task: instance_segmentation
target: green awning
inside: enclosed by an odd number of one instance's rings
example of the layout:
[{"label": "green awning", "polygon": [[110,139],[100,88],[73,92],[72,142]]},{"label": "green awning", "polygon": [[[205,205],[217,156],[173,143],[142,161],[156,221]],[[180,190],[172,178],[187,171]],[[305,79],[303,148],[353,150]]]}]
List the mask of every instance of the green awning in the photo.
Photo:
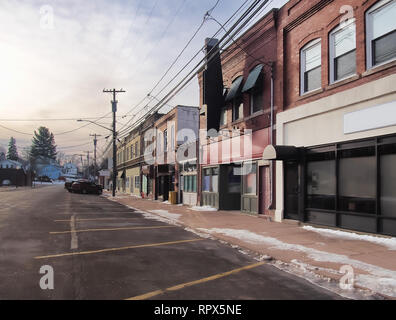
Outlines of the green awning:
[{"label": "green awning", "polygon": [[242,92],[246,92],[255,87],[256,85],[263,68],[263,64],[256,66],[250,73],[246,82],[243,88]]},{"label": "green awning", "polygon": [[226,97],[226,102],[230,101],[237,97],[241,92],[241,87],[243,79],[242,75],[233,82],[231,87]]}]

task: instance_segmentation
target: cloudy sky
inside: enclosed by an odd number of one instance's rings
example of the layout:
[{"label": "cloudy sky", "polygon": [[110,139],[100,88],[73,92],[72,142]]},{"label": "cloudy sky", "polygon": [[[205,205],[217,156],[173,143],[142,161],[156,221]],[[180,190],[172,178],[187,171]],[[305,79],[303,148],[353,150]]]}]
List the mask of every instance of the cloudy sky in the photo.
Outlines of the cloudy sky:
[{"label": "cloudy sky", "polygon": [[[32,132],[40,125],[47,126],[55,135],[56,142],[60,150],[68,154],[92,150],[89,134],[98,133],[104,136],[109,133],[104,129],[91,125],[73,132],[68,132],[84,125],[73,120],[68,121],[40,120],[45,119],[57,119],[98,118],[110,112],[110,95],[102,93],[103,88],[123,88],[128,92],[119,96],[119,119],[121,127],[132,118],[120,118],[126,114],[133,114],[139,109],[131,109],[146,96],[172,63],[202,22],[204,14],[218,2],[212,14],[219,22],[225,22],[245,1],[241,0],[44,0],[0,0],[0,145],[6,146],[8,140],[11,135],[16,138],[20,149],[30,144]],[[215,22],[209,20],[203,26],[173,69],[153,93],[155,95],[203,45],[205,38],[213,35],[220,28]],[[198,105],[199,99],[196,79],[169,104]],[[287,0],[272,0],[266,10],[283,5]],[[104,118],[98,122],[106,127],[111,125],[111,118]],[[99,146],[104,147],[106,141],[101,140]],[[37,119],[41,121],[20,121]],[[201,52],[199,59],[204,58]]]}]

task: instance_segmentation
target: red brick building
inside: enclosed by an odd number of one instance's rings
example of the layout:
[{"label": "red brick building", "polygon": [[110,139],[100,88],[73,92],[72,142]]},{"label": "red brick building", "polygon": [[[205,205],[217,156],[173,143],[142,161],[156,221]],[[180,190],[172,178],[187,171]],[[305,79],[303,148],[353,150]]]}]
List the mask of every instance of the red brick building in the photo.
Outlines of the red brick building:
[{"label": "red brick building", "polygon": [[318,224],[383,234],[396,235],[396,100],[396,0],[291,0],[278,11],[277,54],[275,96],[277,114],[277,143],[265,150],[264,159],[279,160],[276,165],[277,187],[276,220],[293,219]]},{"label": "red brick building", "polygon": [[[272,190],[274,183],[269,162],[262,161],[262,154],[265,147],[273,141],[271,126],[273,115],[272,67],[277,58],[276,10],[272,10],[258,21],[255,25],[242,35],[220,55],[216,56],[198,76],[200,88],[200,114],[201,172],[199,181],[200,199],[201,204],[227,210],[236,210],[254,214],[270,214],[271,204],[274,199]],[[216,39],[207,39],[207,52],[217,45]]]}]

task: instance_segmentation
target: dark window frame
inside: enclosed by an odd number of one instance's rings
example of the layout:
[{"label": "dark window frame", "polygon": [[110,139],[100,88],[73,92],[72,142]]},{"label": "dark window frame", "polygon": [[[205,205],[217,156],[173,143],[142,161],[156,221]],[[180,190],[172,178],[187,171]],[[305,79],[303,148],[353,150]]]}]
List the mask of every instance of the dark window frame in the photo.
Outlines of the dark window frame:
[{"label": "dark window frame", "polygon": [[[375,219],[376,227],[376,233],[395,236],[396,234],[396,230],[392,231],[392,233],[384,232],[383,224],[387,221],[394,221],[396,224],[396,217],[385,215],[381,212],[381,182],[381,156],[383,155],[382,148],[391,146],[396,149],[396,134],[389,134],[391,135],[380,136],[373,138],[367,138],[351,141],[306,148],[305,151],[305,155],[300,162],[304,172],[302,179],[304,182],[301,184],[303,192],[303,201],[301,221],[307,222],[309,213],[312,212],[321,212],[334,214],[334,219],[335,223],[334,227],[338,227],[342,228],[341,219],[347,217],[358,217]],[[339,161],[341,157],[340,153],[351,150],[358,149],[371,146],[376,149],[374,155],[376,164],[375,173],[376,176],[375,187],[376,192],[375,197],[375,209],[373,213],[344,211],[340,208],[339,173]],[[307,191],[308,184],[307,180],[308,176],[307,168],[309,155],[316,150],[321,150],[325,152],[335,152],[336,168],[336,204],[334,210],[325,209],[311,208],[308,206]],[[356,228],[355,230],[359,231],[360,229]]]}]

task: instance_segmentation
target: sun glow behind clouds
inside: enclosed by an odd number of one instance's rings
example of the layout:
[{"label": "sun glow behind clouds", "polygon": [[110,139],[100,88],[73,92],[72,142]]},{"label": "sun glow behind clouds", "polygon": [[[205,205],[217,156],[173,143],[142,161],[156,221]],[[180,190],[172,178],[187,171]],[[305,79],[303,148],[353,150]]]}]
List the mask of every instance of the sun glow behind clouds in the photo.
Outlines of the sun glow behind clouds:
[{"label": "sun glow behind clouds", "polygon": [[[102,93],[103,88],[124,88],[128,92],[119,97],[119,115],[123,115],[144,97],[162,75],[184,46],[200,23],[205,12],[215,4],[216,0],[186,0],[178,16],[173,20],[176,9],[180,7],[184,0],[129,0],[66,0],[0,0],[0,118],[68,118],[102,116],[110,111],[110,96]],[[20,131],[33,132],[40,125],[45,125],[55,132],[62,132],[74,129],[82,125],[74,122],[14,123],[0,123]],[[212,35],[219,28],[214,22],[208,22],[200,32],[173,71],[179,70],[202,46],[205,38]],[[58,144],[70,145],[77,144],[94,132],[107,136],[107,131],[98,127],[91,126],[72,134],[56,137]],[[199,91],[196,79],[192,84],[170,104],[199,105]],[[241,4],[242,0],[221,0],[214,14],[221,21],[225,21]],[[43,28],[43,12],[39,10],[44,6],[50,6],[53,10],[53,28]],[[0,139],[8,139],[13,133],[0,128]],[[17,139],[30,138],[15,133]],[[167,83],[172,76],[172,71],[163,83]]]}]

